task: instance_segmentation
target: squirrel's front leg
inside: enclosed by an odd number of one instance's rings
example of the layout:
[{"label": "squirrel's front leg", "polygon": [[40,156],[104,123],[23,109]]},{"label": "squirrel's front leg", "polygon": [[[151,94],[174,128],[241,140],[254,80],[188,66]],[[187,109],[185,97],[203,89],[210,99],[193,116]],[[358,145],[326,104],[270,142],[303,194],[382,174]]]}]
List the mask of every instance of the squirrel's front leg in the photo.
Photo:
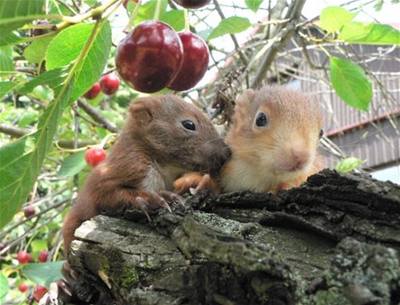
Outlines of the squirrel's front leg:
[{"label": "squirrel's front leg", "polygon": [[176,193],[181,194],[189,191],[193,194],[195,194],[201,190],[209,190],[214,193],[220,193],[220,189],[216,181],[212,178],[211,178],[209,174],[203,174],[199,172],[190,172],[185,174],[174,182],[174,189]]}]

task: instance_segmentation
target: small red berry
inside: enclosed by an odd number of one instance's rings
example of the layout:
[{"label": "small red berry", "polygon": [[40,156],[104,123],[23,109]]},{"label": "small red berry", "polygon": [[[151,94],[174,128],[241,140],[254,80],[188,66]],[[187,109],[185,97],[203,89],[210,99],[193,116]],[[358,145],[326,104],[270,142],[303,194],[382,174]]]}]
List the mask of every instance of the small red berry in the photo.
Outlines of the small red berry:
[{"label": "small red berry", "polygon": [[93,167],[94,167],[103,161],[106,157],[106,153],[104,149],[102,148],[97,147],[93,147],[93,148],[88,149],[85,154],[85,159],[87,163]]},{"label": "small red berry", "polygon": [[32,262],[32,255],[25,251],[21,251],[17,253],[17,259],[20,264],[26,264],[30,262],[31,260]]},{"label": "small red berry", "polygon": [[29,288],[29,286],[25,283],[20,283],[18,286],[19,291],[23,293],[27,291]]},{"label": "small red berry", "polygon": [[115,93],[118,89],[120,84],[120,80],[119,79],[115,74],[111,73],[103,76],[100,81],[100,85],[102,90],[104,94],[109,95],[111,95]]},{"label": "small red berry", "polygon": [[36,302],[39,302],[42,297],[46,294],[47,290],[47,288],[43,286],[39,285],[37,285],[34,290],[33,293],[33,297]]},{"label": "small red berry", "polygon": [[29,205],[23,208],[24,216],[27,218],[29,218],[36,214],[35,208],[31,205]]},{"label": "small red berry", "polygon": [[101,91],[101,87],[99,83],[100,82],[96,82],[89,91],[87,91],[84,95],[84,97],[88,99],[92,99],[96,98],[100,91]]},{"label": "small red berry", "polygon": [[48,251],[44,250],[42,250],[39,254],[38,258],[39,262],[43,263],[47,261],[48,257]]}]

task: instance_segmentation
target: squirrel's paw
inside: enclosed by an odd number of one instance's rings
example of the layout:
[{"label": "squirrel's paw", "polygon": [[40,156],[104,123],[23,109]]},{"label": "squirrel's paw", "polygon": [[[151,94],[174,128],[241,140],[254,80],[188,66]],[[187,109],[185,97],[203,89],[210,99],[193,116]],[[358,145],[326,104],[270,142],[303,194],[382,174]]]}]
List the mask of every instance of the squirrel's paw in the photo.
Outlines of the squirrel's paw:
[{"label": "squirrel's paw", "polygon": [[132,204],[135,208],[142,210],[144,214],[145,214],[149,221],[152,221],[149,214],[149,210],[154,210],[160,208],[166,208],[169,212],[173,212],[172,211],[169,204],[180,203],[178,204],[183,204],[183,199],[178,195],[174,193],[167,191],[160,191],[159,193],[151,192],[139,192],[135,198]]},{"label": "squirrel's paw", "polygon": [[193,195],[197,193],[202,190],[209,190],[215,193],[219,193],[220,191],[218,186],[216,182],[211,178],[209,174],[202,174],[198,172],[190,172],[175,180],[174,185],[174,189],[176,193],[181,194],[189,191]]}]

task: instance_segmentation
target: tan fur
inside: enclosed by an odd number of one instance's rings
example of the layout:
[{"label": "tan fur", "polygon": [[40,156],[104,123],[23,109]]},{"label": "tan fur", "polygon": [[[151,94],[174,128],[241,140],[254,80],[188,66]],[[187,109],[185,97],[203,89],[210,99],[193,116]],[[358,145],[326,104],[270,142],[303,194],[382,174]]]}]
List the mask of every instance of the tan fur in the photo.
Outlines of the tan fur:
[{"label": "tan fur", "polygon": [[[128,119],[117,141],[107,159],[92,170],[74,205],[64,221],[63,231],[65,252],[68,251],[76,228],[84,221],[108,209],[115,209],[125,205],[139,206],[138,195],[151,205],[156,205],[160,200],[158,193],[164,190],[172,190],[173,181],[185,172],[196,170],[202,172],[214,172],[218,171],[227,158],[229,150],[208,119],[194,106],[187,103],[175,96],[168,95],[161,97],[150,97],[139,99],[130,106]],[[182,126],[181,121],[191,119],[196,125],[196,132],[189,131]]]},{"label": "tan fur", "polygon": [[[277,86],[275,87],[265,87],[257,91],[248,90],[238,98],[233,119],[233,124],[227,135],[226,140],[232,151],[232,158],[224,166],[221,173],[221,183],[224,191],[233,191],[250,190],[260,192],[273,191],[300,185],[307,177],[320,169],[317,159],[317,149],[322,120],[318,104],[299,92]],[[268,123],[266,129],[255,126],[255,117],[261,111],[267,115]],[[295,167],[299,164],[305,164],[299,168]]]}]

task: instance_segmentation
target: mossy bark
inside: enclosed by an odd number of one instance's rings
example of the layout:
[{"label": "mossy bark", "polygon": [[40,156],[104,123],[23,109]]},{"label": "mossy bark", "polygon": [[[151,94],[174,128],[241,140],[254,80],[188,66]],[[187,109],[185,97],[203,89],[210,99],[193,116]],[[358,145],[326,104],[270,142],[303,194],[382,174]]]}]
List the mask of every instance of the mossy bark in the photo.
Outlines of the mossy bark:
[{"label": "mossy bark", "polygon": [[132,210],[115,211],[113,216],[98,216],[84,223],[75,233],[77,239],[73,242],[69,260],[71,267],[80,274],[72,285],[74,290],[82,300],[95,304],[267,304],[271,305],[296,304],[391,304],[400,304],[400,268],[398,251],[400,247],[400,187],[388,182],[378,182],[366,176],[353,174],[341,175],[333,171],[325,170],[309,178],[302,187],[274,195],[245,192],[211,196],[204,194],[186,199],[185,206],[177,205],[173,207],[173,214],[164,209],[152,215],[152,223],[148,222],[141,212]]}]

